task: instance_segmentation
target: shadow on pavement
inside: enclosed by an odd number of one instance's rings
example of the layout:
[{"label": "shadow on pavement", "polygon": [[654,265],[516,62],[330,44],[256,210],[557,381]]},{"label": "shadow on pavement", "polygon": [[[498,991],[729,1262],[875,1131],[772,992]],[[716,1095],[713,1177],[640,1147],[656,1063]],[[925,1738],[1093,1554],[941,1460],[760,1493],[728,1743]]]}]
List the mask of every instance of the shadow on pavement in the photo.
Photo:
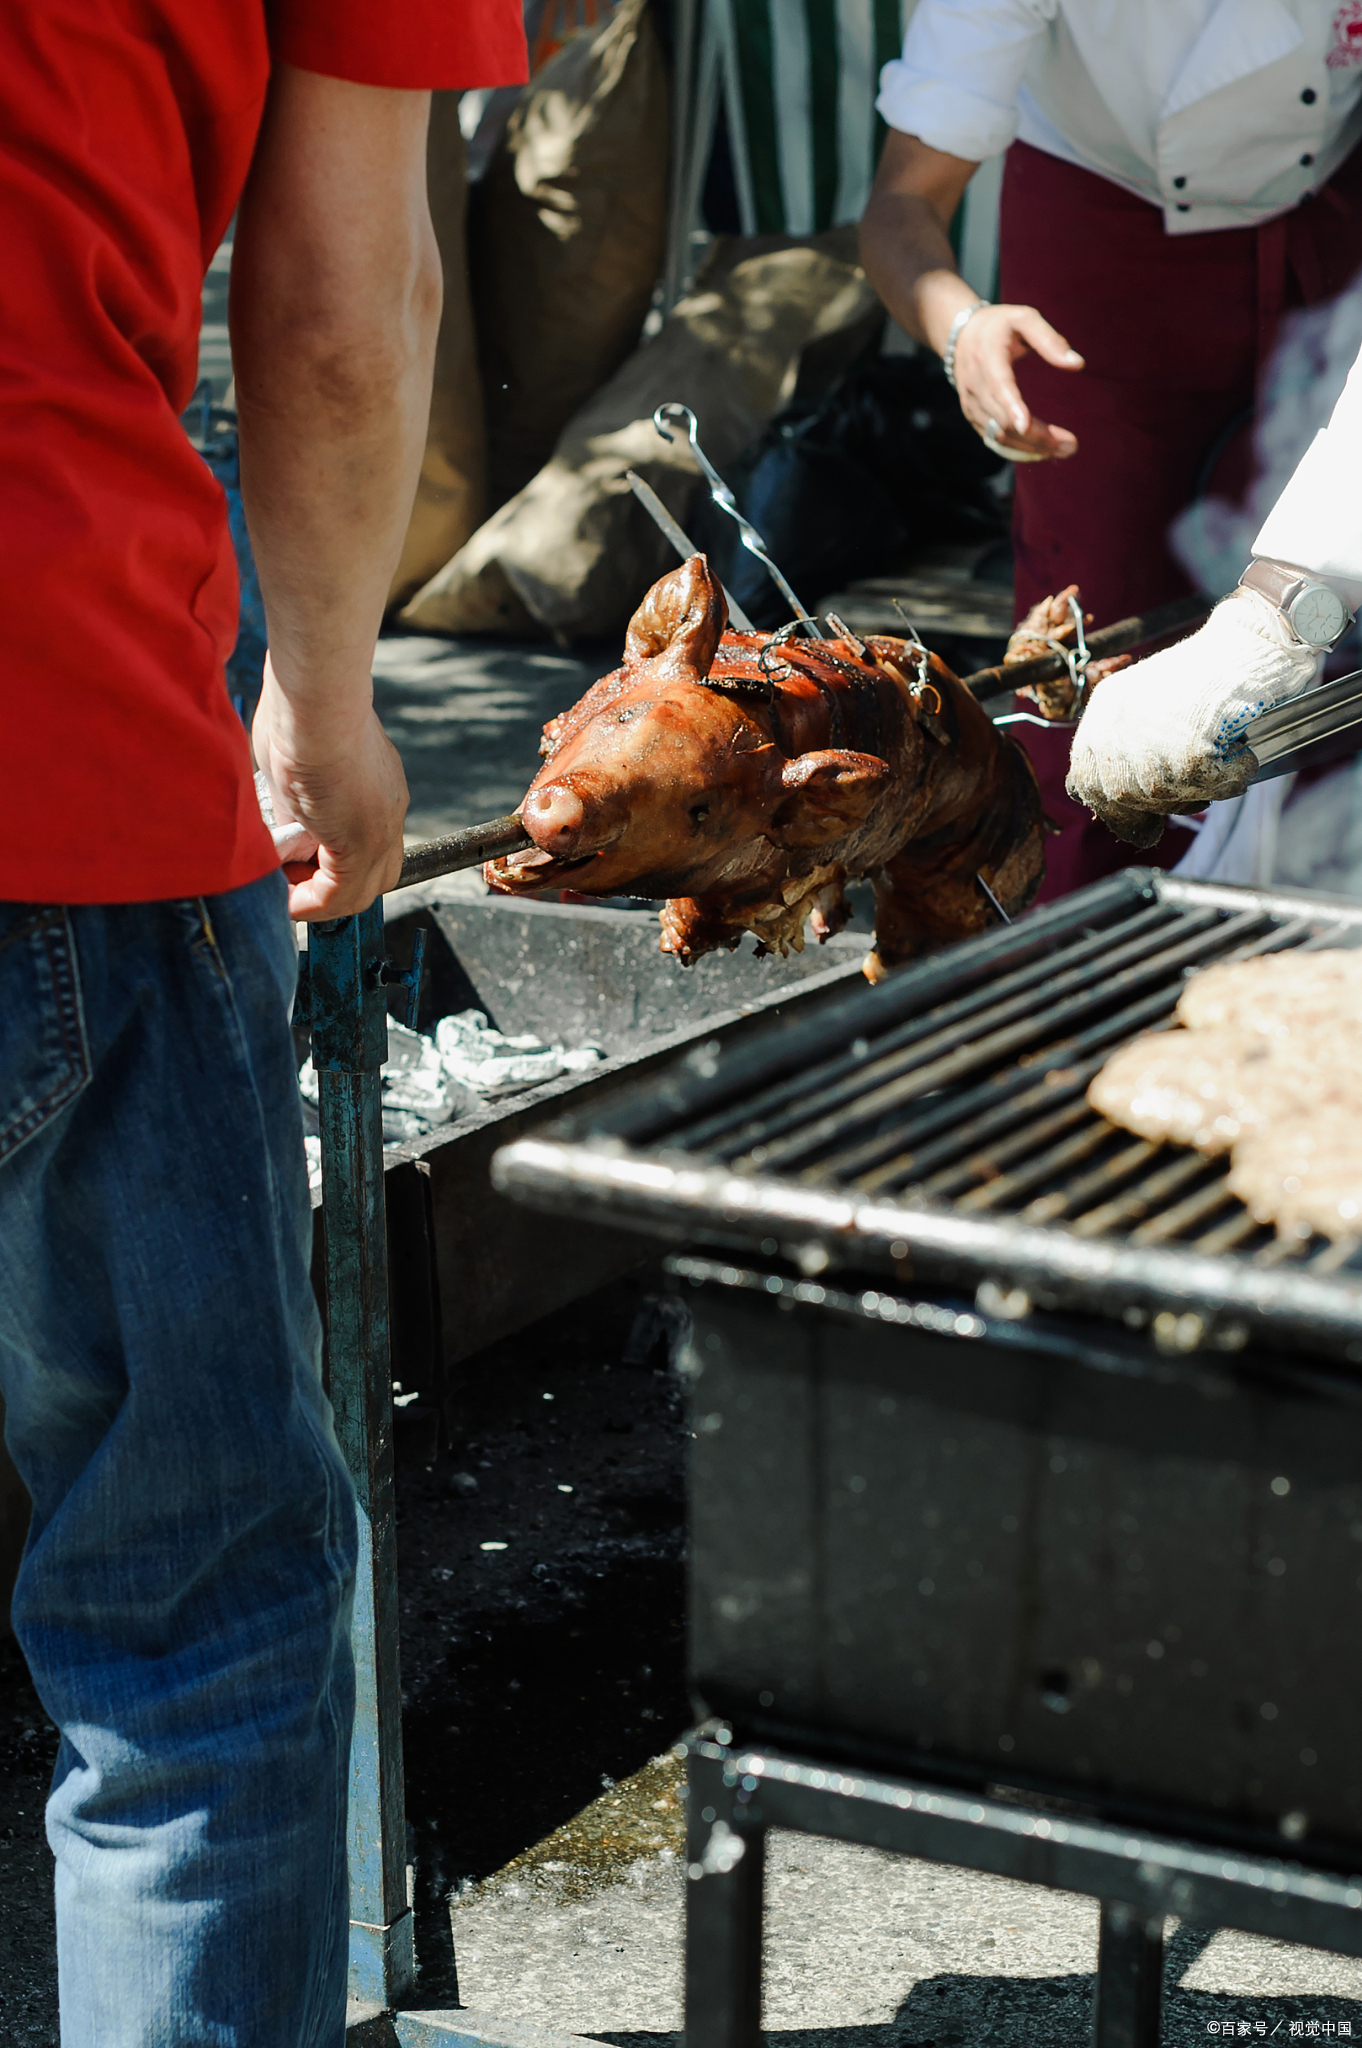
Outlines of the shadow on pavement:
[{"label": "shadow on pavement", "polygon": [[[838,2028],[768,2030],[766,2048],[1090,2048],[1094,1975],[1042,1978],[941,1975],[919,1980],[888,2023]],[[1181,1980],[1213,1940],[1215,1931],[1183,1926],[1168,1941],[1161,2048],[1185,2048],[1225,2039],[1258,2040],[1269,2039],[1362,2040],[1362,2003],[1330,1997],[1249,1998],[1182,1987]],[[617,2048],[683,2048],[680,2033],[616,2032],[592,2036]]]}]

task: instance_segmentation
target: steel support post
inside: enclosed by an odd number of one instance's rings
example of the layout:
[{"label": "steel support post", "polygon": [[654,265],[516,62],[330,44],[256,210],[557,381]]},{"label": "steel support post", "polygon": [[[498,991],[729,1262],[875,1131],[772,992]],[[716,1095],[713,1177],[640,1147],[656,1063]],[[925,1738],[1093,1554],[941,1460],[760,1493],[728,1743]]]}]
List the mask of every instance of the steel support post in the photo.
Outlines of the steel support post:
[{"label": "steel support post", "polygon": [[360,1541],[353,1632],[356,1673],[356,1707],[349,1790],[350,1996],[388,2010],[410,1995],[415,1983],[413,1916],[407,1898],[396,1563],[393,1446],[388,1317],[380,1069],[387,1055],[382,902],[358,916],[309,927],[313,1064],[318,1076],[325,1235],[327,1356],[337,1435],[358,1493]]},{"label": "steel support post", "polygon": [[761,2048],[762,1981],[765,1833],[759,1826],[733,1826],[742,1817],[743,1802],[725,1784],[724,1765],[699,1756],[692,1748],[688,1767],[685,1993],[685,2048]]},{"label": "steel support post", "polygon": [[1165,1920],[1120,1901],[1101,1901],[1097,1980],[1094,1995],[1093,2048],[1157,2048],[1160,2041]]}]

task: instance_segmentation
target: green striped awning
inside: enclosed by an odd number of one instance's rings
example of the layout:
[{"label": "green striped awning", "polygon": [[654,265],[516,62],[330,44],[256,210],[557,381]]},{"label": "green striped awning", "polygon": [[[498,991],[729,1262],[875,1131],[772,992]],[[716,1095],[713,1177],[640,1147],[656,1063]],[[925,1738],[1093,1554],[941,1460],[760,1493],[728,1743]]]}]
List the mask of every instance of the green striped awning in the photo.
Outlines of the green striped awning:
[{"label": "green striped awning", "polygon": [[708,0],[721,18],[713,23],[721,51],[722,85],[740,203],[747,232],[807,234],[858,219],[866,202],[885,128],[874,111],[880,68],[901,51],[904,25],[913,0],[894,0]]}]

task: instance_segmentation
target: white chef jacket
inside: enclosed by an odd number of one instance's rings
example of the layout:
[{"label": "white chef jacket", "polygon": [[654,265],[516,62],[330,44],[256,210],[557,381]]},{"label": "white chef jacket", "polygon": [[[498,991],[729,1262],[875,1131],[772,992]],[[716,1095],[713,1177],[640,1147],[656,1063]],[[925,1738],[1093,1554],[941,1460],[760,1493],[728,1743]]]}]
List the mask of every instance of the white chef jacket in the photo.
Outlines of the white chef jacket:
[{"label": "white chef jacket", "polygon": [[877,106],[886,123],[962,160],[981,161],[1004,150],[1015,137],[1103,176],[1163,209],[1167,232],[1181,234],[1261,222],[1291,208],[1324,183],[1362,135],[1362,0],[917,0],[900,58],[884,66]]}]

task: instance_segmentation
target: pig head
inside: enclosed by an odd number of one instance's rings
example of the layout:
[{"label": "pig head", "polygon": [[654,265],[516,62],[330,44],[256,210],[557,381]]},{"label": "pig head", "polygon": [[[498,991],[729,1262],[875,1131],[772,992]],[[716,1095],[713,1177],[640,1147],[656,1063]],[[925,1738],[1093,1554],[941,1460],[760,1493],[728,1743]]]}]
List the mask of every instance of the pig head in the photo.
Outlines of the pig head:
[{"label": "pig head", "polygon": [[873,828],[894,779],[888,762],[870,753],[818,746],[790,755],[779,744],[770,698],[753,663],[754,677],[709,680],[728,617],[723,592],[700,555],[656,583],[629,624],[623,665],[545,727],[545,761],[519,811],[534,848],[488,864],[485,875],[492,889],[513,895],[561,885],[594,896],[624,893],[705,903],[708,922],[691,945],[664,913],[663,947],[687,957],[717,944],[736,944],[744,929],[762,930],[776,904],[786,924],[797,914],[801,926],[833,849]]}]

